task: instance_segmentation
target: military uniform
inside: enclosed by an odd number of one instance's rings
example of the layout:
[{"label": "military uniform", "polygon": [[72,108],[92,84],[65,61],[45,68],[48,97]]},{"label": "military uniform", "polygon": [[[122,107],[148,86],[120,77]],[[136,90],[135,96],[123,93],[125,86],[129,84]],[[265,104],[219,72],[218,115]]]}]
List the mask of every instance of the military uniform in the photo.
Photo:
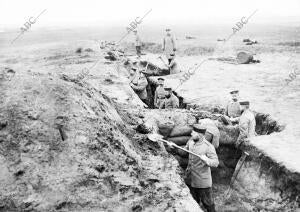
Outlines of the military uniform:
[{"label": "military uniform", "polygon": [[159,106],[159,109],[165,108],[166,109],[178,108],[179,106],[179,101],[177,97],[173,94],[168,98],[165,98]]},{"label": "military uniform", "polygon": [[221,119],[222,122],[227,125],[230,124],[237,124],[239,120],[239,118],[241,114],[240,106],[238,101],[234,101],[232,100],[226,105],[225,110],[225,116],[222,116]]},{"label": "military uniform", "polygon": [[147,92],[146,87],[148,84],[146,77],[145,78],[144,73],[143,75],[141,72],[139,76],[135,76],[136,78],[132,80],[132,82],[133,84],[131,85],[132,89],[136,92],[140,99],[144,101],[147,99]]},{"label": "military uniform", "polygon": [[135,35],[135,44],[137,55],[140,56],[141,54],[141,49],[142,43],[140,38],[139,35]]},{"label": "military uniform", "polygon": [[168,60],[172,57],[169,55],[174,54],[174,51],[176,48],[175,40],[173,36],[171,35],[169,36],[165,36],[163,40],[163,48],[166,56]]},{"label": "military uniform", "polygon": [[241,114],[240,105],[238,101],[230,101],[227,105],[225,109],[225,115],[226,115],[231,118],[236,118],[241,116]]},{"label": "military uniform", "polygon": [[213,120],[207,119],[201,119],[203,120],[199,120],[199,124],[200,124],[206,128],[205,139],[211,143],[215,148],[216,150],[219,146],[220,132]]},{"label": "military uniform", "polygon": [[194,198],[198,203],[202,202],[203,206],[207,209],[208,212],[212,212],[215,211],[214,204],[212,193],[212,180],[210,167],[217,167],[219,163],[217,154],[213,145],[208,142],[203,136],[202,139],[196,142],[194,140],[190,139],[187,144],[185,148],[199,155],[207,155],[207,164],[198,157],[191,154],[189,154],[189,159],[187,171],[190,173],[191,185],[190,183],[191,188],[191,192]]},{"label": "military uniform", "polygon": [[239,132],[240,130],[239,136],[237,140],[236,146],[239,146],[245,139],[250,138],[256,135],[255,131],[256,123],[255,117],[253,113],[248,109],[246,109],[242,114],[240,117],[239,122]]},{"label": "military uniform", "polygon": [[163,102],[164,101],[166,92],[163,86],[158,86],[155,91],[154,100],[154,102],[155,108],[159,108],[159,107]]}]

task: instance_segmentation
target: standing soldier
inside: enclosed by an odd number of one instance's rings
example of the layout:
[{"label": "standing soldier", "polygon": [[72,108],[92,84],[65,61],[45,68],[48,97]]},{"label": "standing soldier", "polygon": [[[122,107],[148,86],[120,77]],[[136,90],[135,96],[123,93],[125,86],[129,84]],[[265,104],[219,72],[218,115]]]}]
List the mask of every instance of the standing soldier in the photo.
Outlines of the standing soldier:
[{"label": "standing soldier", "polygon": [[199,119],[199,124],[204,127],[206,128],[205,137],[205,139],[211,143],[215,148],[216,150],[219,146],[220,132],[214,121],[210,119],[201,119],[200,121]]},{"label": "standing soldier", "polygon": [[244,101],[240,103],[242,115],[240,116],[239,123],[239,136],[237,140],[236,145],[237,147],[241,145],[245,140],[246,139],[253,137],[256,135],[255,129],[256,125],[256,122],[255,117],[252,111],[250,111],[250,105],[249,101]]},{"label": "standing soldier", "polygon": [[187,170],[186,169],[187,174],[190,178],[190,185],[191,193],[193,197],[198,203],[198,204],[202,203],[205,208],[208,212],[215,212],[215,208],[213,196],[212,191],[212,180],[211,171],[210,167],[217,167],[219,163],[217,155],[215,149],[212,144],[207,141],[204,136],[206,131],[206,128],[196,123],[193,127],[192,136],[186,145],[186,149],[194,153],[198,154],[201,158],[191,154],[189,154],[189,160]]},{"label": "standing soldier", "polygon": [[166,92],[164,88],[164,79],[162,78],[158,78],[158,85],[155,91],[154,100],[154,104],[155,108],[159,108],[159,107],[162,103],[164,101]]},{"label": "standing soldier", "polygon": [[169,88],[165,88],[166,93],[165,94],[165,98],[161,104],[159,105],[159,109],[166,108],[164,109],[169,109],[178,108],[179,106],[179,101],[177,97],[173,94],[172,89],[168,87]]},{"label": "standing soldier", "polygon": [[237,124],[241,115],[240,105],[238,101],[239,93],[238,89],[230,92],[232,99],[232,100],[227,103],[225,110],[225,115],[223,119],[221,120],[227,124]]},{"label": "standing soldier", "polygon": [[172,59],[171,58],[171,54],[175,54],[176,49],[175,38],[171,35],[170,31],[171,31],[170,29],[166,29],[166,35],[163,40],[163,50],[168,60],[168,64],[170,64]]},{"label": "standing soldier", "polygon": [[135,40],[135,45],[138,58],[140,58],[141,54],[141,50],[142,42],[138,34],[137,35],[137,30],[132,31],[134,32]]},{"label": "standing soldier", "polygon": [[143,102],[147,105],[149,105],[147,97],[147,92],[146,88],[148,84],[148,82],[144,74],[137,68],[133,67],[132,70],[137,72],[134,75],[131,80],[130,85],[132,88]]}]

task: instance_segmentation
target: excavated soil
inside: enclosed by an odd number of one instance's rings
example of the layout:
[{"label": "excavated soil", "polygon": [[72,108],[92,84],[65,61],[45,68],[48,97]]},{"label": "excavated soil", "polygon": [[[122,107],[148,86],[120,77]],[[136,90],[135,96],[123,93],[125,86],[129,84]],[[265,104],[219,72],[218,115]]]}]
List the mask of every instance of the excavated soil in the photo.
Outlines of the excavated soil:
[{"label": "excavated soil", "polygon": [[[181,109],[172,111],[145,109],[146,106],[142,103],[128,85],[128,73],[126,61],[116,58],[98,59],[100,55],[93,51],[71,52],[67,51],[58,55],[53,54],[53,48],[50,53],[46,51],[38,50],[38,56],[31,58],[24,56],[18,58],[22,63],[5,62],[7,67],[1,67],[0,89],[0,211],[202,211],[192,198],[182,178],[184,165],[178,163],[174,155],[168,153],[162,143],[151,142],[145,133],[158,132],[157,120],[169,119],[178,125],[190,125],[203,118],[218,119],[218,114],[222,113],[222,107],[209,107],[205,104],[187,105],[180,96]],[[237,127],[218,124],[221,136],[219,149],[217,151],[220,161],[220,166],[212,171],[214,184],[213,188],[217,211],[296,211],[300,204],[299,191],[299,174],[276,162],[262,151],[249,144],[236,149],[233,144],[238,135]],[[268,136],[285,128],[265,113],[256,113],[257,126],[256,131],[259,135]],[[232,187],[233,191],[228,199],[224,197],[232,176],[243,150],[250,153],[236,181]],[[164,69],[151,64],[149,68],[153,75],[167,74]],[[148,77],[148,91],[153,94],[154,84],[152,78]],[[88,72],[82,70],[88,63],[98,61]],[[17,61],[16,57],[10,59]],[[193,107],[193,111],[187,110]]]},{"label": "excavated soil", "polygon": [[57,75],[38,72],[17,70],[17,74],[11,79],[1,79],[1,86],[0,115],[1,119],[0,138],[0,165],[1,169],[0,180],[0,211],[172,211],[176,210],[181,211],[196,211],[200,210],[189,194],[188,190],[179,175],[180,171],[176,166],[165,168],[163,162],[169,157],[164,150],[157,144],[149,141],[144,134],[137,133],[135,129],[140,123],[142,116],[139,110],[135,109],[131,106],[116,103],[94,87],[82,80],[76,75],[69,75],[63,74]]}]

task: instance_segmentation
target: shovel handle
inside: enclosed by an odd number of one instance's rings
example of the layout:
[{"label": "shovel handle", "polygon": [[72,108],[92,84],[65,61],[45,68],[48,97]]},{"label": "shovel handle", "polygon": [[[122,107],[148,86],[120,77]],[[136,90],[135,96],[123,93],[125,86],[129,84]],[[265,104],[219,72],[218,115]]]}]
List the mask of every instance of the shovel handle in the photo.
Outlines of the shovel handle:
[{"label": "shovel handle", "polygon": [[205,162],[200,155],[197,154],[188,150],[186,150],[186,149],[179,146],[175,144],[163,139],[158,139],[161,141],[175,147],[180,149],[193,155],[198,157],[203,161]]}]

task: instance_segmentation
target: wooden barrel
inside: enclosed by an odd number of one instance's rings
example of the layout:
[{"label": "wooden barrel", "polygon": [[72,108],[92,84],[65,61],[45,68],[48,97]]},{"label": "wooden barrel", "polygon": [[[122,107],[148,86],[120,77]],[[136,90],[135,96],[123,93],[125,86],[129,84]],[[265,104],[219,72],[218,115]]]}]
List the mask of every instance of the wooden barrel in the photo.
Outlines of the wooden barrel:
[{"label": "wooden barrel", "polygon": [[250,63],[253,59],[253,55],[250,54],[245,52],[239,52],[237,55],[237,62],[240,64],[246,64]]}]

